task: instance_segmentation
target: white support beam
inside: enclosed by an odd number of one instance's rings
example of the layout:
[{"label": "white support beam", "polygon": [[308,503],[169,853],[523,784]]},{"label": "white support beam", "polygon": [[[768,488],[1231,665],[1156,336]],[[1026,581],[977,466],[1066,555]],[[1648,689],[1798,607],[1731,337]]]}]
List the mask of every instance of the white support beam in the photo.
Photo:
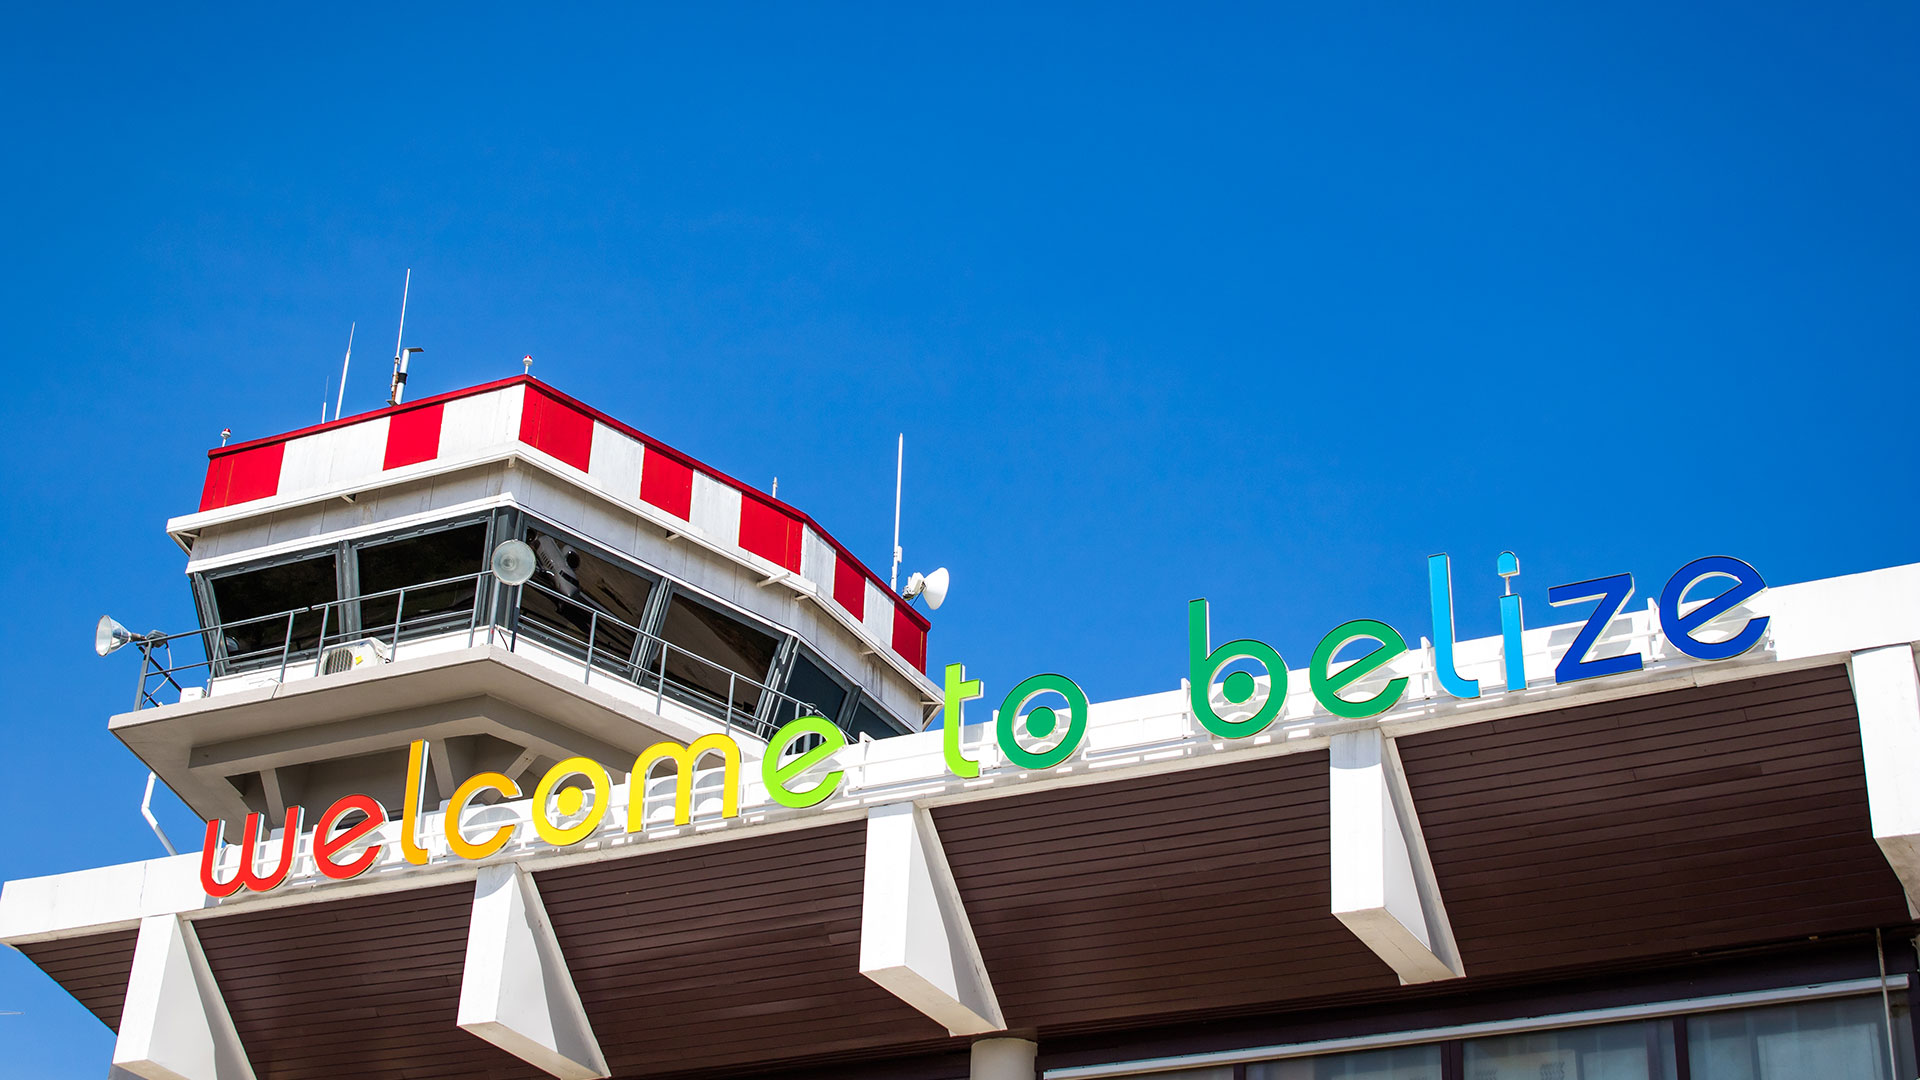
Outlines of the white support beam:
[{"label": "white support beam", "polygon": [[930,814],[908,801],[869,810],[859,972],[960,1037],[1004,1030],[1006,1024]]},{"label": "white support beam", "polygon": [[569,1080],[601,1080],[611,1074],[578,994],[532,876],[513,863],[481,867],[477,879],[457,1019],[458,1026],[554,1076]]},{"label": "white support beam", "polygon": [[1855,695],[1864,757],[1871,826],[1875,839],[1904,888],[1911,913],[1920,918],[1920,772],[1920,680],[1911,646],[1903,644],[1852,653],[1848,666]]},{"label": "white support beam", "polygon": [[143,917],[139,927],[120,1027],[113,1053],[111,1074],[155,1080],[255,1080],[253,1071],[191,924],[173,914]]},{"label": "white support beam", "polygon": [[1331,912],[1399,975],[1405,984],[1461,977],[1464,971],[1395,746],[1376,729],[1332,735],[1330,743]]}]

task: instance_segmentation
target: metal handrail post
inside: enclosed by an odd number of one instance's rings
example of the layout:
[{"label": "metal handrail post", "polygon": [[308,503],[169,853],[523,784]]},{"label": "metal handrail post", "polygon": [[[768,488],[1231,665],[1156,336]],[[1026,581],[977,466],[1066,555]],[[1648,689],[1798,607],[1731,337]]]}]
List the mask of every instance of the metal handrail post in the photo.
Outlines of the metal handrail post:
[{"label": "metal handrail post", "polygon": [[316,645],[315,677],[321,675],[325,652],[325,634],[332,604],[322,606],[323,613]]},{"label": "metal handrail post", "polygon": [[729,682],[726,703],[726,710],[725,729],[727,734],[731,735],[737,674],[729,670]]},{"label": "metal handrail post", "polygon": [[519,633],[520,615],[524,585],[514,585],[512,606],[510,614],[511,630],[509,641],[508,652],[516,652]]},{"label": "metal handrail post", "polygon": [[398,639],[403,616],[406,587],[402,587],[399,591],[396,600],[396,613],[392,631],[392,640],[390,646],[389,660],[397,659]]},{"label": "metal handrail post", "polygon": [[666,675],[667,650],[671,647],[662,639],[660,643],[660,661],[658,678],[656,684],[656,715],[663,715],[664,701],[664,686]]},{"label": "metal handrail post", "polygon": [[151,660],[151,646],[143,642],[141,647],[142,665],[136,690],[135,711],[139,711],[143,706],[147,695],[145,687],[145,680]]},{"label": "metal handrail post", "polygon": [[582,680],[584,685],[590,681],[597,629],[598,611],[590,611],[589,636],[587,640],[587,648]]},{"label": "metal handrail post", "polygon": [[287,612],[287,624],[283,644],[283,653],[277,681],[284,684],[290,652],[294,623],[298,610]]}]

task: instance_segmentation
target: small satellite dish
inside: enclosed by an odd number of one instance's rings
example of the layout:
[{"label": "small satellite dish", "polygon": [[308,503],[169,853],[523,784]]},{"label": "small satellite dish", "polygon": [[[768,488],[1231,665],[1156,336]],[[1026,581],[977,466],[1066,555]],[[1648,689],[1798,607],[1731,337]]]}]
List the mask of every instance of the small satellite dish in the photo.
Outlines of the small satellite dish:
[{"label": "small satellite dish", "polygon": [[95,652],[100,656],[106,656],[134,640],[135,636],[110,616],[103,615],[99,620],[96,627]]},{"label": "small satellite dish", "polygon": [[521,540],[508,540],[497,546],[492,556],[490,568],[501,583],[512,586],[522,585],[531,579],[536,569],[536,557],[531,547]]},{"label": "small satellite dish", "polygon": [[937,569],[930,574],[923,575],[917,572],[910,575],[903,597],[910,600],[914,598],[923,596],[930,610],[937,610],[945,600],[950,586],[950,575],[948,570],[943,567]]}]

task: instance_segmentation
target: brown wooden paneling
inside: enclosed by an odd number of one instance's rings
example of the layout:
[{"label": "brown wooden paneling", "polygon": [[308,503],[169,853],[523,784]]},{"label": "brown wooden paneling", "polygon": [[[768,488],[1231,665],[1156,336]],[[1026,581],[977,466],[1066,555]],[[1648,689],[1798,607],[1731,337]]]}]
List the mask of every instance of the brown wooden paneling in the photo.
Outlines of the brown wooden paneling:
[{"label": "brown wooden paneling", "polygon": [[131,969],[138,930],[127,930],[18,946],[22,952],[110,1028],[117,1032]]},{"label": "brown wooden paneling", "polygon": [[194,925],[259,1080],[312,1080],[344,1076],[414,1080],[433,1078],[540,1078],[546,1075],[456,1026],[459,992],[473,892],[471,882],[441,887],[199,920]]},{"label": "brown wooden paneling", "polygon": [[1398,745],[1441,889],[1470,977],[1576,966],[1905,923],[1903,892],[1871,837],[1856,713],[1845,669],[1835,666],[1478,724],[1402,738]]},{"label": "brown wooden paneling", "polygon": [[1009,1024],[1058,1030],[1110,1024],[1125,1017],[1237,1009],[1294,998],[1393,988],[1398,980],[1329,913],[1328,758],[1323,751],[939,808],[935,820]]},{"label": "brown wooden paneling", "polygon": [[646,854],[629,859],[543,872],[536,880],[601,1045],[617,1077],[638,1077],[705,1070],[732,1073],[765,1063],[834,1060],[950,1048],[953,1040],[937,1025],[858,973],[866,824],[855,822]]}]

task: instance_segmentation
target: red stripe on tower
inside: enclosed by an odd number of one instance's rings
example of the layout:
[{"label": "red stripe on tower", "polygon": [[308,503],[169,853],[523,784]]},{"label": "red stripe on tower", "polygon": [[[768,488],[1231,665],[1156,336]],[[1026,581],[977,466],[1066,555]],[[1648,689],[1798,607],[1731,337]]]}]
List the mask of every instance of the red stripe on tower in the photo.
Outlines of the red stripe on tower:
[{"label": "red stripe on tower", "polygon": [[650,446],[643,457],[640,496],[644,502],[675,515],[683,520],[690,520],[693,470],[690,466]]},{"label": "red stripe on tower", "polygon": [[801,522],[755,492],[742,492],[738,544],[747,551],[767,559],[789,570],[797,572],[801,566],[803,528]]},{"label": "red stripe on tower", "polygon": [[443,413],[442,403],[433,404],[393,414],[389,421],[383,464],[383,471],[431,460],[438,456]]},{"label": "red stripe on tower", "polygon": [[926,630],[914,617],[910,609],[901,601],[895,605],[892,648],[904,659],[920,670],[924,670],[926,663]]},{"label": "red stripe on tower", "polygon": [[519,441],[583,472],[589,469],[594,421],[591,415],[554,396],[538,385],[530,384],[526,388],[522,412]]},{"label": "red stripe on tower", "polygon": [[832,591],[833,599],[852,615],[855,620],[863,620],[866,594],[866,578],[858,565],[845,556],[836,555]]},{"label": "red stripe on tower", "polygon": [[252,448],[214,457],[210,462],[200,506],[202,512],[272,496],[277,493],[285,446],[284,442],[274,442]]}]

